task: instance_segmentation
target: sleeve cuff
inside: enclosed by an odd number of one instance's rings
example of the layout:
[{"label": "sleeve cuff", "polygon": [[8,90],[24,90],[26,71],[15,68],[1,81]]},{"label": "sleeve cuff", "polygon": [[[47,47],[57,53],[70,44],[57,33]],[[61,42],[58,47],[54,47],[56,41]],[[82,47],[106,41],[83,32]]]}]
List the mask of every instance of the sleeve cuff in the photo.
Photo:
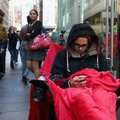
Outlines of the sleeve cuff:
[{"label": "sleeve cuff", "polygon": [[64,83],[64,87],[66,88],[70,87],[68,85],[68,81],[70,80],[66,80]]}]

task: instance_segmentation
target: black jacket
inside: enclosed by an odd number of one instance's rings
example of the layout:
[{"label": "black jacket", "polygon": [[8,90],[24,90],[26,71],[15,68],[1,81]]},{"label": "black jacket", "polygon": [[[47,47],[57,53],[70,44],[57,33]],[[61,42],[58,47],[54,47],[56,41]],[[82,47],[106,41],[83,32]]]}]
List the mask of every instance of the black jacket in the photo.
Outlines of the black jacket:
[{"label": "black jacket", "polygon": [[[37,22],[33,24],[35,25],[29,27],[29,25],[26,32],[26,33],[30,33],[31,37],[31,39],[34,39],[40,32],[42,28],[42,23],[39,21],[35,21]],[[25,38],[27,41],[27,37],[25,33]]]},{"label": "black jacket", "polygon": [[16,33],[8,33],[9,44],[9,48],[10,46],[11,50],[15,50],[16,48],[17,41],[18,37],[18,34]]},{"label": "black jacket", "polygon": [[[103,54],[101,53],[98,54],[98,62],[100,63],[97,63],[97,55],[93,55],[91,56],[88,54],[87,53],[84,57],[78,58],[74,58],[71,56],[69,56],[69,69],[70,71],[67,70],[67,66],[66,62],[67,64],[66,55],[66,50],[68,49],[64,49],[62,50],[57,54],[52,67],[51,74],[62,74],[63,76],[63,78],[68,78],[68,77],[76,72],[77,72],[85,68],[92,68],[98,71],[108,71],[110,69],[109,66],[109,65]],[[98,64],[100,65],[97,65]]]}]

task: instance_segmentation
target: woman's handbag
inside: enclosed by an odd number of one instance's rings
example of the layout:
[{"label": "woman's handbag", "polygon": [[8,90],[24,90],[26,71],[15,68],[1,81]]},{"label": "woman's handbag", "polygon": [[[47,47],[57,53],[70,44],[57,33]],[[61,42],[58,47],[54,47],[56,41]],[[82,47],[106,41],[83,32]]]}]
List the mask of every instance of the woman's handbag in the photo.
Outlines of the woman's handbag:
[{"label": "woman's handbag", "polygon": [[44,50],[48,49],[52,41],[50,37],[47,33],[44,27],[42,27],[42,29],[40,33],[41,34],[37,34],[39,35],[33,39],[28,49],[31,50],[37,50],[41,49]]},{"label": "woman's handbag", "polygon": [[16,50],[19,50],[20,46],[20,41],[18,39],[16,46]]}]

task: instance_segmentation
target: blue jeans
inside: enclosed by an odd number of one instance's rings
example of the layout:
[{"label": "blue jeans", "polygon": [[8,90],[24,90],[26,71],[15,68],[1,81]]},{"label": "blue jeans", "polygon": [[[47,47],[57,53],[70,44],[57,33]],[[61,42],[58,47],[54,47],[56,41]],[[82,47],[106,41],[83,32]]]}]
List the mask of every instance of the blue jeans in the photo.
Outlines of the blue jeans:
[{"label": "blue jeans", "polygon": [[29,71],[26,67],[26,58],[27,46],[21,46],[20,49],[20,53],[22,64],[22,76],[26,76],[25,75],[27,76],[29,73]]},{"label": "blue jeans", "polygon": [[14,67],[14,63],[13,63],[15,56],[15,50],[12,50],[10,46],[9,45],[8,49],[10,53],[11,57],[11,64],[10,62],[11,67]]},{"label": "blue jeans", "polygon": [[15,53],[15,55],[14,58],[15,56],[14,61],[17,62],[18,62],[18,50],[16,48]]}]

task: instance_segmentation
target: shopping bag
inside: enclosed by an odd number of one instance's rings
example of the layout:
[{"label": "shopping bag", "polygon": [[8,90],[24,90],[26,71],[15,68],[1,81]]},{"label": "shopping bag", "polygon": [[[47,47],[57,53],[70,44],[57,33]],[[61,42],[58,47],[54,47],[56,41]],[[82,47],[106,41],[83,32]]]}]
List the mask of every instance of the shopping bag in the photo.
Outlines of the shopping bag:
[{"label": "shopping bag", "polygon": [[40,33],[41,34],[37,34],[39,35],[33,39],[28,49],[31,50],[37,50],[41,49],[44,50],[48,49],[52,41],[50,37],[47,33],[44,27],[42,27],[42,29]]},{"label": "shopping bag", "polygon": [[19,50],[20,46],[20,41],[18,40],[16,45],[16,49]]}]

